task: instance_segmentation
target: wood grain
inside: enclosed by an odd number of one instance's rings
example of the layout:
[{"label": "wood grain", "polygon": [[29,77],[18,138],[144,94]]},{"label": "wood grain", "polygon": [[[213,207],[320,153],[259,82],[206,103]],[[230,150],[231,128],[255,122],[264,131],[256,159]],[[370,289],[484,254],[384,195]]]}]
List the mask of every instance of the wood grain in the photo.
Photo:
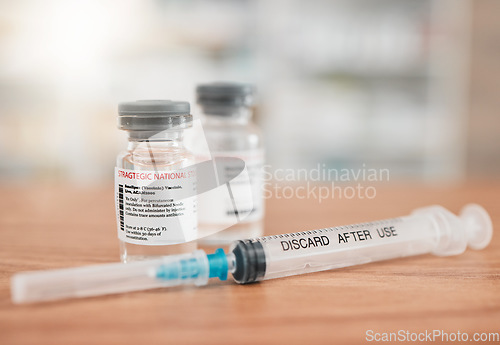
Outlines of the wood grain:
[{"label": "wood grain", "polygon": [[[164,289],[93,298],[15,307],[10,301],[9,280],[12,274],[20,271],[59,268],[118,261],[118,243],[116,238],[112,187],[90,188],[67,186],[32,186],[27,187],[0,187],[0,344],[189,344],[252,343],[309,344],[326,343],[353,344],[365,342],[366,330],[378,332],[441,330],[448,332],[500,332],[500,237],[494,234],[492,245],[482,251],[468,251],[461,256],[442,258],[428,255],[369,264],[355,267],[269,281],[246,286],[217,282],[205,287]],[[268,234],[298,231],[386,218],[407,214],[414,208],[438,203],[456,212],[467,202],[478,202],[489,210],[495,227],[500,223],[499,201],[500,183],[473,183],[461,186],[379,185],[375,199],[332,199],[323,201],[292,199],[267,199],[266,230]]]}]

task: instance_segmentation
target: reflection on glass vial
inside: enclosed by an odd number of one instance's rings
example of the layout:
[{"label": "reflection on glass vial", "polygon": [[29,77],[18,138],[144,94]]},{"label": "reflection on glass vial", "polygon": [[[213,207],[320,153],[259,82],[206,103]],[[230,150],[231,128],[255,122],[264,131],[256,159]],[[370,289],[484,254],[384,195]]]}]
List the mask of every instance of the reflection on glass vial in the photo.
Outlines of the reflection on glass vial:
[{"label": "reflection on glass vial", "polygon": [[194,166],[194,158],[183,145],[183,130],[192,126],[189,103],[164,100],[125,102],[119,104],[119,128],[128,132],[128,148],[118,155],[115,173],[115,197],[121,257],[122,262],[146,259],[160,256],[192,251],[196,249],[197,225],[196,206],[196,174]]}]

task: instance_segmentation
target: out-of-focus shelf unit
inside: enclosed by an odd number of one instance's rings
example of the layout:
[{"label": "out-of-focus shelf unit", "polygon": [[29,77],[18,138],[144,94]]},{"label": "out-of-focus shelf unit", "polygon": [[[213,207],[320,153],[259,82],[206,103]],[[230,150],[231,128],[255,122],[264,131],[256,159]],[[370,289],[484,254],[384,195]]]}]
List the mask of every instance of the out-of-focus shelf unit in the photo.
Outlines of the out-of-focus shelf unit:
[{"label": "out-of-focus shelf unit", "polygon": [[274,168],[315,168],[320,163],[329,168],[358,168],[362,166],[389,168],[392,176],[458,180],[464,173],[464,140],[470,0],[189,0],[155,0],[133,1],[93,0],[78,2],[48,0],[37,5],[25,1],[0,3],[0,62],[0,87],[2,94],[0,110],[0,176],[68,176],[78,181],[110,179],[116,153],[125,144],[116,127],[116,104],[123,100],[164,98],[194,100],[194,87],[198,83],[216,80],[231,80],[257,83],[259,94],[256,120],[265,131],[268,163]]},{"label": "out-of-focus shelf unit", "polygon": [[338,1],[314,0],[309,2],[295,1],[261,1],[260,22],[267,25],[260,29],[264,37],[260,40],[262,65],[266,71],[260,83],[266,87],[263,93],[265,100],[262,120],[269,139],[269,159],[276,167],[311,168],[323,163],[330,168],[358,168],[365,165],[374,168],[390,168],[392,178],[405,177],[438,180],[460,180],[465,174],[465,144],[467,68],[469,37],[470,5],[469,1],[437,0],[416,1],[372,0]]}]

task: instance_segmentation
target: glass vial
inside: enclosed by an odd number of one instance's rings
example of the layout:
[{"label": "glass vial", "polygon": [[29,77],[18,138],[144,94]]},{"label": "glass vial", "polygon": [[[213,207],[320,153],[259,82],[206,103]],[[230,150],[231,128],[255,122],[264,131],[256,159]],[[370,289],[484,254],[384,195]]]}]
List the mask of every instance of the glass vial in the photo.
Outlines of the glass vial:
[{"label": "glass vial", "polygon": [[183,145],[183,131],[192,126],[192,117],[189,103],[165,100],[152,100],[119,103],[119,129],[128,131],[128,148],[118,155],[115,171],[115,196],[119,242],[122,262],[127,262],[192,251],[196,249],[197,224],[196,174],[193,155]]},{"label": "glass vial", "polygon": [[[202,112],[202,121],[204,133],[212,158],[219,157],[234,157],[242,159],[245,163],[250,183],[251,193],[239,193],[239,209],[248,208],[249,213],[246,217],[235,224],[234,205],[228,193],[220,193],[209,199],[203,194],[199,196],[199,222],[201,243],[211,245],[225,245],[235,240],[262,236],[263,226],[262,222],[264,211],[263,191],[262,186],[264,154],[261,131],[256,125],[251,122],[254,89],[250,84],[220,83],[200,84],[196,90],[198,103]],[[237,192],[238,182],[231,183],[232,193]],[[212,233],[216,231],[220,231],[212,235],[203,237],[203,233]],[[228,177],[231,173],[231,166],[226,166]]]}]

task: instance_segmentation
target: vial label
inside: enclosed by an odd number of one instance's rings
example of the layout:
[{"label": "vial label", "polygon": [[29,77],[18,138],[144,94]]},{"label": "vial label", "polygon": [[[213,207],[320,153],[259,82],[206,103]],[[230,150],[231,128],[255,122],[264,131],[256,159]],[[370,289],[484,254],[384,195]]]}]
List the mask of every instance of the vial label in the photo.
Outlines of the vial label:
[{"label": "vial label", "polygon": [[211,152],[212,158],[221,157],[234,157],[242,159],[245,163],[245,170],[237,176],[233,176],[235,172],[242,168],[236,162],[234,167],[230,164],[224,164],[224,177],[226,181],[230,180],[229,185],[221,186],[205,194],[200,195],[199,200],[199,217],[200,223],[215,224],[223,224],[246,223],[254,222],[262,219],[263,215],[263,176],[264,150],[248,150],[246,151],[223,151]]},{"label": "vial label", "polygon": [[196,174],[194,166],[185,169],[174,171],[159,171],[131,170],[119,168],[115,168],[115,197],[119,239],[128,243],[143,245],[167,245],[187,242],[196,239],[197,235],[196,200]]}]

